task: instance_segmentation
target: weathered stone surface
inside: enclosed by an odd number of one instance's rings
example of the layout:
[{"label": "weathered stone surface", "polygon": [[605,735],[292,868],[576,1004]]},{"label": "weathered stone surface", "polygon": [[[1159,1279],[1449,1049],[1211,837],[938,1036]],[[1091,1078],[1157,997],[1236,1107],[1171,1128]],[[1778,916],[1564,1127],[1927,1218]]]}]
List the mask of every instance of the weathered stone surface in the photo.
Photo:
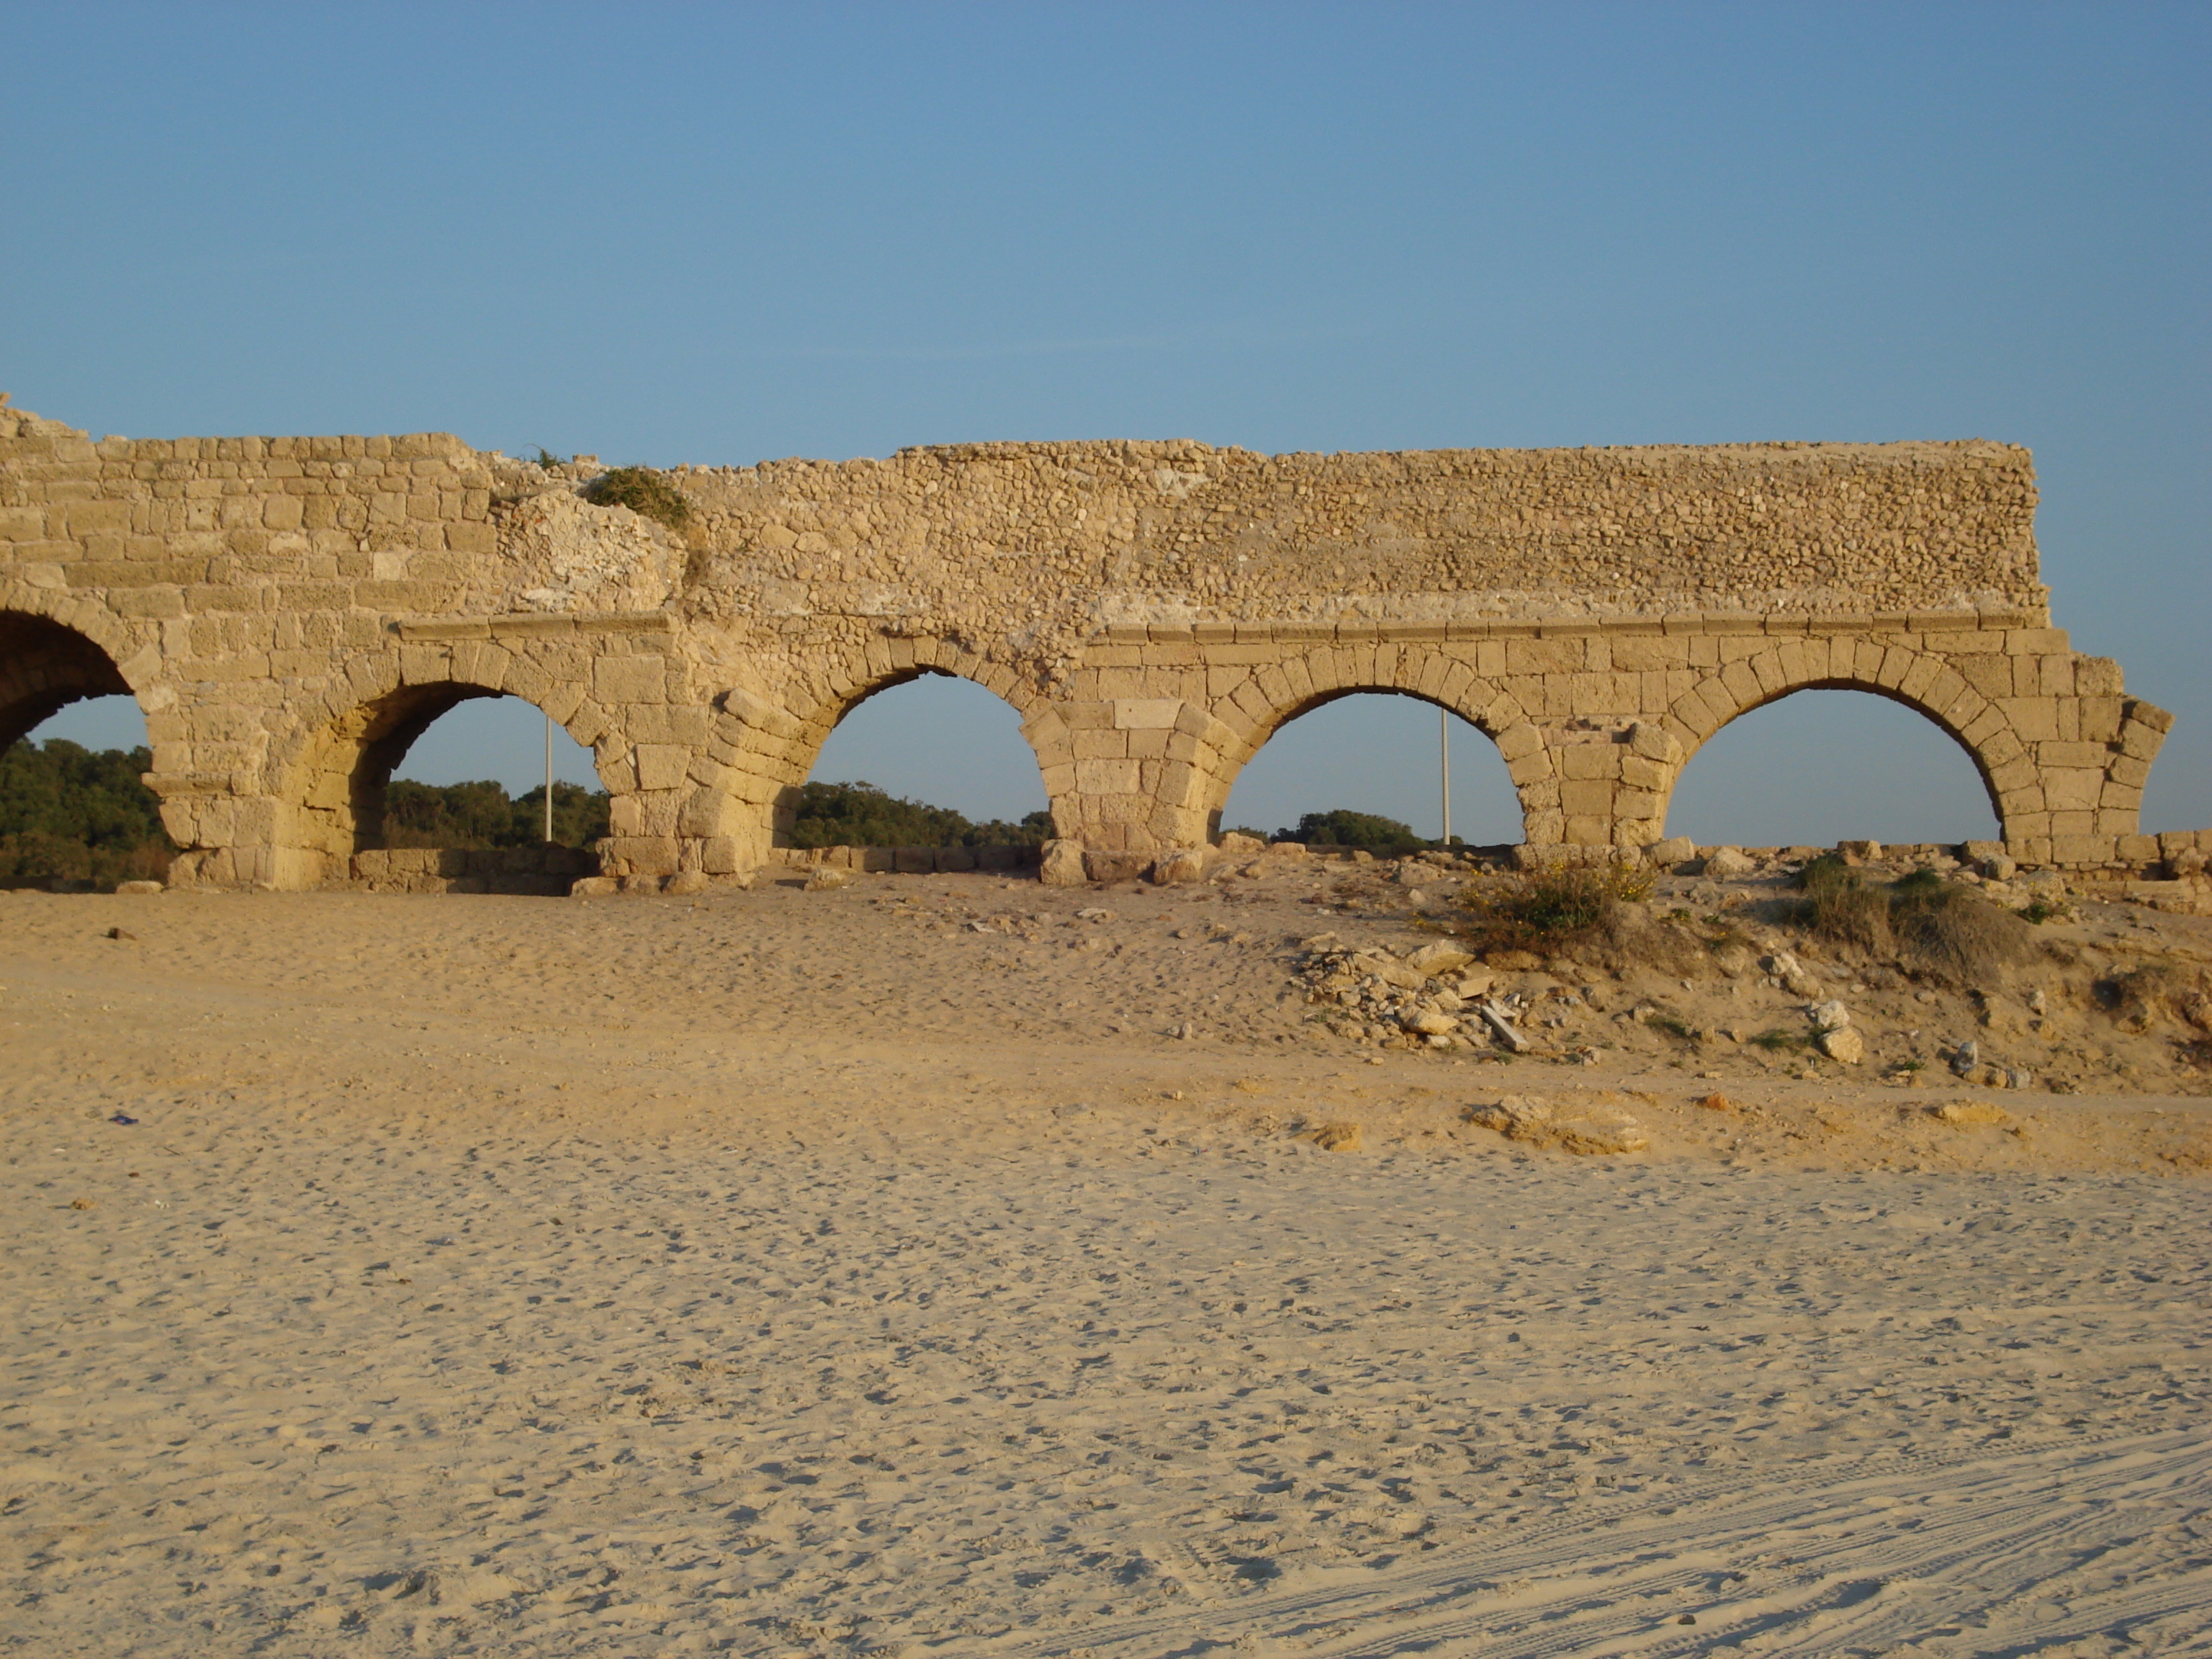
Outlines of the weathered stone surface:
[{"label": "weathered stone surface", "polygon": [[114,890],[118,896],[144,896],[158,894],[164,890],[164,884],[157,880],[133,880],[118,883]]},{"label": "weathered stone surface", "polygon": [[1814,1040],[1824,1054],[1843,1064],[1854,1065],[1861,1063],[1865,1056],[1865,1044],[1862,1033],[1849,1025],[1820,1030]]},{"label": "weathered stone surface", "polygon": [[1206,855],[1196,848],[1177,848],[1161,854],[1154,862],[1150,872],[1150,880],[1160,885],[1185,884],[1203,881],[1206,872]]},{"label": "weathered stone surface", "polygon": [[2008,857],[2035,864],[2142,860],[2136,807],[2171,716],[2124,692],[2116,665],[2075,653],[2046,615],[2032,533],[2036,486],[2026,451],[1985,441],[1265,456],[1184,441],[958,445],[842,464],[787,461],[665,474],[692,508],[686,536],[580,496],[595,465],[538,467],[446,437],[89,441],[62,422],[0,408],[0,744],[70,698],[127,691],[149,712],[152,773],[184,884],[298,887],[349,879],[349,860],[380,845],[382,779],[416,732],[465,697],[514,694],[536,703],[588,747],[615,802],[603,873],[640,879],[757,868],[775,851],[823,739],[857,701],[923,672],[954,673],[990,688],[1020,713],[1061,838],[1098,854],[1151,855],[1205,843],[1243,767],[1284,721],[1345,690],[1401,690],[1443,703],[1492,737],[1514,779],[1532,857],[1595,861],[1656,843],[1682,766],[1729,720],[1800,686],[1856,686],[1908,703],[1961,737],[1991,782]]},{"label": "weathered stone surface", "polygon": [[1086,884],[1089,879],[1085,863],[1084,850],[1079,843],[1062,839],[1046,842],[1040,867],[1040,879],[1044,884],[1056,886],[1079,886]]},{"label": "weathered stone surface", "polygon": [[812,892],[835,890],[849,884],[855,878],[855,872],[849,868],[823,865],[813,866],[803,885],[805,891]]},{"label": "weathered stone surface", "polygon": [[1714,849],[1705,857],[1703,873],[1713,880],[1736,880],[1750,875],[1757,866],[1740,848],[1723,846]]},{"label": "weathered stone surface", "polygon": [[1643,1151],[1649,1146],[1649,1135],[1643,1124],[1624,1108],[1603,1102],[1571,1101],[1556,1103],[1540,1097],[1508,1095],[1494,1104],[1472,1106],[1464,1115],[1468,1121],[1494,1130],[1513,1141],[1583,1155],[1619,1155]]},{"label": "weathered stone surface", "polygon": [[1851,1015],[1847,1006],[1840,1000],[1830,999],[1816,1004],[1807,1010],[1808,1015],[1816,1032],[1824,1033],[1843,1029],[1851,1025]]},{"label": "weathered stone surface", "polygon": [[1654,864],[1668,868],[1688,862],[1697,856],[1696,843],[1688,836],[1677,836],[1651,843],[1645,850],[1645,855]]},{"label": "weathered stone surface", "polygon": [[1084,866],[1091,881],[1104,884],[1141,879],[1151,868],[1153,860],[1150,852],[1091,849],[1084,854]]},{"label": "weathered stone surface", "polygon": [[1430,977],[1455,973],[1468,967],[1474,960],[1473,954],[1456,945],[1441,940],[1420,947],[1409,953],[1405,959],[1406,963]]}]

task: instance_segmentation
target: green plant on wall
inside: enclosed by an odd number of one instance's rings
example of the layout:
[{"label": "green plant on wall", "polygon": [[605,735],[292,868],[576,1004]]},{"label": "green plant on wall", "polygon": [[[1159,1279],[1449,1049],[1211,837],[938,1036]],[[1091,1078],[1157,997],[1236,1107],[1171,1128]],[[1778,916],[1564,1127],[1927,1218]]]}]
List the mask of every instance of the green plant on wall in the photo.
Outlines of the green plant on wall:
[{"label": "green plant on wall", "polygon": [[591,480],[580,491],[583,499],[599,506],[620,506],[680,532],[690,524],[694,514],[688,499],[663,473],[648,467],[632,466],[613,469]]}]

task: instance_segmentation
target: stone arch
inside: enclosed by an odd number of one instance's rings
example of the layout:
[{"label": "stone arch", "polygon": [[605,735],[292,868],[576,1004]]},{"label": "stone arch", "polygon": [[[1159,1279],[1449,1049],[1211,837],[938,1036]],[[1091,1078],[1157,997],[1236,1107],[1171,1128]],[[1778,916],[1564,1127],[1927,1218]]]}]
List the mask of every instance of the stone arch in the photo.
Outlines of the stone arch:
[{"label": "stone arch", "polygon": [[951,640],[876,639],[863,647],[830,659],[775,694],[755,686],[734,686],[718,696],[708,738],[690,775],[691,791],[678,823],[686,860],[711,874],[754,868],[788,835],[803,786],[830,732],[854,708],[883,692],[933,674],[968,680],[996,695],[1024,716],[1023,732],[1037,757],[1048,799],[1058,813],[1048,742],[1040,742],[1039,719],[1051,712],[1035,684]]},{"label": "stone arch", "polygon": [[107,610],[13,583],[0,583],[0,749],[7,748],[61,708],[87,697],[131,694],[148,709],[144,684],[149,666],[137,642]]},{"label": "stone arch", "polygon": [[1661,723],[1680,744],[1680,754],[1664,767],[1662,820],[1685,765],[1719,730],[1743,715],[1802,690],[1838,690],[1869,693],[1906,707],[1929,720],[1960,745],[1974,765],[2005,835],[2021,813],[2041,808],[2042,798],[2035,765],[2001,704],[1979,694],[1955,668],[1937,654],[1896,644],[1839,636],[1767,647],[1722,665],[1674,700]]},{"label": "stone arch", "polygon": [[1222,729],[1205,785],[1206,829],[1209,836],[1218,832],[1219,820],[1238,775],[1271,738],[1290,721],[1346,696],[1378,693],[1406,696],[1445,708],[1490,738],[1505,763],[1522,805],[1525,836],[1533,840],[1541,814],[1558,815],[1559,797],[1553,758],[1542,733],[1518,697],[1455,653],[1425,646],[1386,644],[1364,648],[1330,647],[1285,657],[1255,671],[1212,706],[1213,718]]},{"label": "stone arch", "polygon": [[353,662],[348,674],[309,706],[286,740],[275,747],[266,768],[266,787],[276,807],[276,885],[307,888],[343,868],[353,854],[382,846],[383,798],[392,772],[428,726],[465,701],[512,695],[552,715],[578,744],[592,750],[602,780],[614,792],[629,781],[629,749],[602,708],[587,697],[561,694],[566,678],[532,660],[527,651],[471,643],[475,648],[410,652]]}]

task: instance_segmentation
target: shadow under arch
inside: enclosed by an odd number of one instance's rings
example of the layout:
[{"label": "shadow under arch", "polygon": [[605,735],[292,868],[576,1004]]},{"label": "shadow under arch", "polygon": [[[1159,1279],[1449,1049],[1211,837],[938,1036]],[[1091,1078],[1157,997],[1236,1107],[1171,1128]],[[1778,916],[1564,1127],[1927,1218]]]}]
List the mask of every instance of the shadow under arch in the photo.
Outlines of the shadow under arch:
[{"label": "shadow under arch", "polygon": [[12,609],[0,609],[0,749],[8,748],[64,708],[87,698],[136,693],[109,651],[86,634],[45,615]]},{"label": "shadow under arch", "polygon": [[[311,866],[298,872],[300,884],[312,884],[357,854],[385,846],[386,798],[392,775],[416,740],[436,721],[465,702],[508,696],[538,706],[517,691],[459,678],[403,684],[338,710],[308,734],[285,770],[288,781],[280,798],[289,817],[283,842]],[[584,747],[596,748],[568,722],[558,722]]]},{"label": "shadow under arch", "polygon": [[1049,800],[1049,781],[1044,760],[1030,735],[1027,720],[1036,700],[1022,696],[1016,686],[990,684],[979,676],[937,662],[918,662],[859,678],[817,706],[789,746],[786,780],[776,793],[773,806],[773,836],[775,846],[788,846],[804,787],[817,769],[823,749],[835,732],[863,706],[897,690],[925,680],[943,679],[973,686],[997,701],[1023,722],[1019,736],[1036,768],[1040,791]]}]

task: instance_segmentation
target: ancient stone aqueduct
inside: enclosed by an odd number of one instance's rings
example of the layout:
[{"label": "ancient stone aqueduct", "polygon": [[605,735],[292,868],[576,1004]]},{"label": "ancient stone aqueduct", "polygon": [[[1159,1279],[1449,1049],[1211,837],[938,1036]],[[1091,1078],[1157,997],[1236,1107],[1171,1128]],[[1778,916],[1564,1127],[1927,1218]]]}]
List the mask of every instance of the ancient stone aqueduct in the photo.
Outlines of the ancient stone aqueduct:
[{"label": "ancient stone aqueduct", "polygon": [[1105,857],[1205,845],[1240,769],[1279,726],[1338,695],[1405,692],[1453,709],[1495,740],[1519,793],[1529,844],[1636,848],[1656,842],[1686,760],[1736,715],[1804,687],[1851,687],[1897,699],[1940,725],[1973,757],[2015,858],[2062,866],[2157,859],[2159,845],[2136,833],[2143,784],[2171,716],[2126,694],[2115,661],[2076,653],[2051,622],[2032,532],[2037,488],[2026,450],[1984,441],[1267,456],[1188,442],[990,443],[902,451],[890,459],[672,471],[692,513],[684,533],[578,495],[595,465],[538,467],[443,436],[108,440],[0,407],[0,745],[76,697],[128,691],[145,710],[164,821],[185,852],[173,881],[305,889],[339,878],[378,841],[383,786],[414,737],[461,700],[505,692],[538,704],[591,750],[613,803],[608,874],[737,876],[767,860],[826,734],[862,698],[925,672],[968,677],[1020,711],[1060,834]]}]

